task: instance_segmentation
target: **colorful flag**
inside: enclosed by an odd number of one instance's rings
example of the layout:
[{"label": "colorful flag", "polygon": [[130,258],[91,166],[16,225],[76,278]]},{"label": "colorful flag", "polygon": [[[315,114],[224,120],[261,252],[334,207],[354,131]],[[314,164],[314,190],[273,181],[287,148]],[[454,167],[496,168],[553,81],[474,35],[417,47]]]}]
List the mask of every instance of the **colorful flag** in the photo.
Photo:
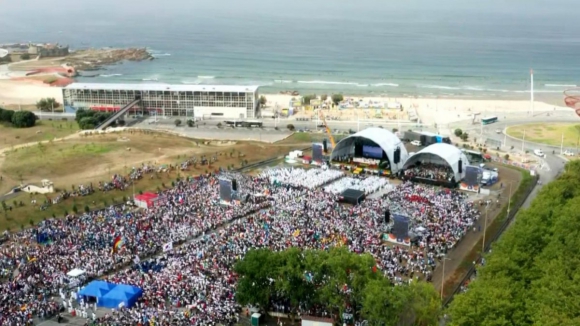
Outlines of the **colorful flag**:
[{"label": "colorful flag", "polygon": [[164,244],[163,247],[163,252],[171,251],[173,249],[173,245],[171,241],[169,242]]},{"label": "colorful flag", "polygon": [[123,246],[124,242],[123,238],[121,236],[117,236],[114,241],[113,244],[112,253],[115,253],[119,251],[122,246]]}]

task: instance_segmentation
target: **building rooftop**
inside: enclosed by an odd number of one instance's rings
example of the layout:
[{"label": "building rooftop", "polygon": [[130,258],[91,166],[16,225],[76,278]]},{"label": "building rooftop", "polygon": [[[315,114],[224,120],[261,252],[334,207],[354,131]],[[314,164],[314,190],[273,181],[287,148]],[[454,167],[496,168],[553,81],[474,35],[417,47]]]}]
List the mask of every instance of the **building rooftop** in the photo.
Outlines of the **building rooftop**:
[{"label": "building rooftop", "polygon": [[112,83],[72,83],[63,89],[78,89],[101,90],[122,90],[145,91],[197,91],[199,92],[204,91],[227,92],[256,92],[260,86],[252,85],[245,86],[235,85],[178,85],[155,83],[122,84]]}]

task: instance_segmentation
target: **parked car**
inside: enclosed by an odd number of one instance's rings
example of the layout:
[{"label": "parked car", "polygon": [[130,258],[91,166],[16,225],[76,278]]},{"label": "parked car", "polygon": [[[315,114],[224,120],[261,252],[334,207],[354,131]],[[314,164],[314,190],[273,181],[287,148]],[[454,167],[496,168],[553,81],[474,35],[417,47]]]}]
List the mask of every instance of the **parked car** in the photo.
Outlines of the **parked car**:
[{"label": "parked car", "polygon": [[575,154],[569,150],[567,150],[563,152],[563,155],[568,156],[574,156]]},{"label": "parked car", "polygon": [[422,145],[421,141],[417,140],[414,140],[410,142],[412,145],[417,146],[422,146]]},{"label": "parked car", "polygon": [[545,156],[544,152],[540,149],[535,149],[534,152],[535,155],[540,157],[544,157]]},{"label": "parked car", "polygon": [[497,129],[495,130],[496,134],[501,134],[502,132],[502,130],[501,129]]}]

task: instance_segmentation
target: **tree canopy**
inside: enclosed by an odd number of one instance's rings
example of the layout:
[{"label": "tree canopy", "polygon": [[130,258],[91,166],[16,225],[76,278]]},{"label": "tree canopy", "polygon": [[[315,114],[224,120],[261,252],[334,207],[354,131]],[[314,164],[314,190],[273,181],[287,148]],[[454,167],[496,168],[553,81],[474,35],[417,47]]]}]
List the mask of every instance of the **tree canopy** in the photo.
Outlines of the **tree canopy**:
[{"label": "tree canopy", "polygon": [[573,161],[567,164],[565,171],[558,179],[543,187],[528,209],[520,211],[514,223],[493,247],[492,252],[487,256],[485,265],[478,270],[478,276],[468,287],[467,292],[456,296],[449,308],[450,324],[455,326],[480,325],[559,325],[563,326],[580,325],[580,252],[580,188],[580,161]]},{"label": "tree canopy", "polygon": [[80,129],[86,130],[93,129],[100,124],[112,116],[113,113],[106,112],[102,112],[90,110],[80,109],[76,111],[75,120],[78,124]]},{"label": "tree canopy", "polygon": [[13,126],[17,128],[27,128],[32,127],[36,124],[37,116],[33,113],[29,111],[16,111],[12,116],[11,121]]},{"label": "tree canopy", "polygon": [[53,110],[53,109],[57,109],[60,105],[54,98],[43,98],[37,102],[36,105],[37,109],[41,111],[45,111],[49,112]]},{"label": "tree canopy", "polygon": [[236,298],[239,303],[244,305],[251,304],[268,311],[271,300],[283,300],[291,306],[291,315],[297,315],[300,307],[307,310],[313,306],[322,307],[338,320],[351,323],[353,319],[368,320],[371,325],[397,326],[414,325],[437,325],[440,311],[440,302],[437,293],[431,284],[413,281],[409,286],[393,286],[377,268],[374,258],[369,254],[355,254],[344,248],[336,248],[326,251],[291,248],[283,251],[275,252],[265,249],[250,250],[235,266],[236,273],[240,276],[237,287]]},{"label": "tree canopy", "polygon": [[344,100],[344,96],[341,94],[333,94],[331,98],[334,104],[337,105],[342,101]]}]

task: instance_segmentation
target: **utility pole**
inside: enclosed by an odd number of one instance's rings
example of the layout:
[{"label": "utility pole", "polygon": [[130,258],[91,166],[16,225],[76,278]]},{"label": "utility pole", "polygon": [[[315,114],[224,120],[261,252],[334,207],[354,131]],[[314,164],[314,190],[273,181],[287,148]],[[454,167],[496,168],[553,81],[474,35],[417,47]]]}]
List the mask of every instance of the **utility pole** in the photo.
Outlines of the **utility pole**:
[{"label": "utility pole", "polygon": [[522,144],[522,153],[525,153],[524,149],[525,141],[525,137],[526,131],[525,129],[523,133]]},{"label": "utility pole", "polygon": [[487,230],[488,212],[489,204],[490,203],[486,204],[485,217],[484,228],[483,233],[483,237],[481,253],[482,257],[485,252],[486,232]]},{"label": "utility pole", "polygon": [[560,154],[561,156],[563,153],[563,148],[564,134],[562,133],[561,143]]},{"label": "utility pole", "polygon": [[442,276],[441,285],[441,289],[440,296],[441,302],[443,299],[444,290],[445,278],[445,264],[447,260],[451,260],[450,258],[444,257],[443,256]]},{"label": "utility pole", "polygon": [[533,69],[530,69],[530,82],[531,80],[530,87],[530,108],[532,116],[533,116],[534,112],[534,84]]}]

